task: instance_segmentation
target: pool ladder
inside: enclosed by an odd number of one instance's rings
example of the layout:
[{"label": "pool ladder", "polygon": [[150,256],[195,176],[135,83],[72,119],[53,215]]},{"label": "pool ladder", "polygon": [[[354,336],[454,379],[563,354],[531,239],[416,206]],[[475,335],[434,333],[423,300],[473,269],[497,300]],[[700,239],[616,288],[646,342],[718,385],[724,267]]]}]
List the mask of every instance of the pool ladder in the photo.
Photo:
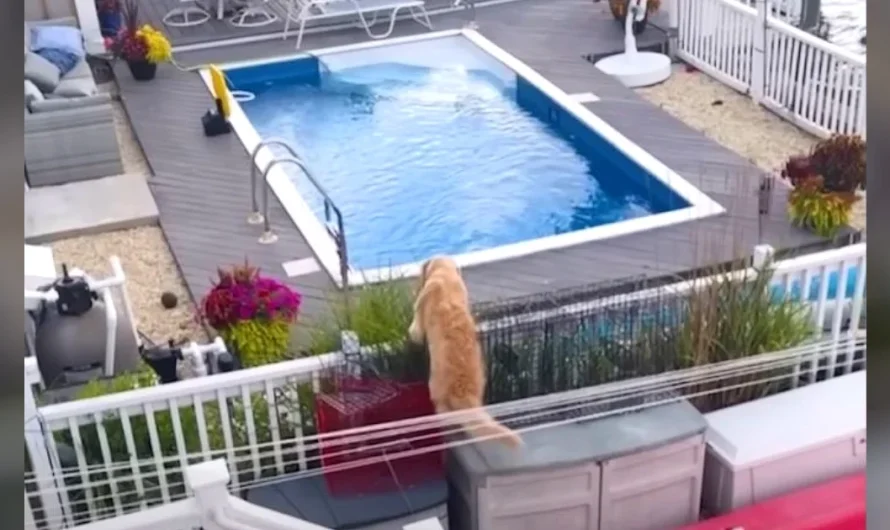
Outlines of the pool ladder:
[{"label": "pool ladder", "polygon": [[[260,141],[251,153],[250,170],[251,210],[247,218],[248,223],[254,225],[263,224],[263,232],[258,240],[262,244],[271,244],[277,241],[278,237],[271,228],[269,209],[269,189],[267,178],[271,169],[282,164],[291,164],[297,166],[323,198],[325,225],[326,230],[334,241],[338,253],[341,285],[345,290],[348,286],[348,257],[343,218],[341,211],[333,202],[327,192],[317,181],[305,163],[297,154],[291,145],[281,138],[269,138]],[[256,159],[262,147],[281,146],[288,152],[287,156],[273,158],[263,171],[262,178],[263,188],[262,211],[259,207],[256,190],[258,169]]]}]

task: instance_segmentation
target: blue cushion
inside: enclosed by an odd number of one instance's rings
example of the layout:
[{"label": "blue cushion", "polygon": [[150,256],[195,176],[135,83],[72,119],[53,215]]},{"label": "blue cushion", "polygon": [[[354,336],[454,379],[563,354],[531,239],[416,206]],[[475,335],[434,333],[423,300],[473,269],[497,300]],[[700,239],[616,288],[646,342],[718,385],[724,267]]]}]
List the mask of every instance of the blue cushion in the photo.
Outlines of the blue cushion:
[{"label": "blue cushion", "polygon": [[78,57],[83,57],[85,53],[82,39],[82,35],[79,29],[67,26],[36,26],[31,28],[31,50],[37,52],[46,49],[64,50]]},{"label": "blue cushion", "polygon": [[61,76],[63,76],[72,70],[80,60],[79,56],[65,49],[51,48],[43,48],[36,53],[58,68]]}]

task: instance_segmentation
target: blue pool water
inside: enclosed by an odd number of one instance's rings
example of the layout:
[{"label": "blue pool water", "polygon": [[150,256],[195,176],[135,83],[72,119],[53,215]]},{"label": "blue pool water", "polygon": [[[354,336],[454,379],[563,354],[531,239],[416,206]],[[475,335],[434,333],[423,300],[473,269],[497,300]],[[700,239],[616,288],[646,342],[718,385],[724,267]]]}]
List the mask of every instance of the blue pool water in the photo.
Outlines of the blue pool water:
[{"label": "blue pool water", "polygon": [[[786,294],[784,286],[780,283],[774,284],[771,288],[773,296],[779,299],[786,297],[796,301],[806,300],[814,302],[819,300],[821,287],[821,281],[819,277],[811,279],[809,288],[806,292],[802,292],[801,286],[802,280],[793,280],[790,284]],[[853,298],[856,291],[856,286],[859,274],[859,268],[855,266],[848,268],[846,280],[846,284],[842,286],[839,293],[839,281],[840,273],[837,271],[833,271],[828,274],[828,283],[826,291],[826,299],[831,300],[835,299],[839,296],[843,298]]]},{"label": "blue pool water", "polygon": [[[240,104],[261,137],[282,137],[294,146],[343,213],[351,266],[358,269],[384,267],[419,261],[436,254],[458,254],[568,232],[686,207],[686,202],[523,79],[504,80],[488,71],[457,68],[433,69],[387,62],[327,72],[315,58],[231,70],[227,73],[235,88],[254,92],[255,100]],[[321,199],[295,168],[287,168],[298,189],[321,220]]]}]

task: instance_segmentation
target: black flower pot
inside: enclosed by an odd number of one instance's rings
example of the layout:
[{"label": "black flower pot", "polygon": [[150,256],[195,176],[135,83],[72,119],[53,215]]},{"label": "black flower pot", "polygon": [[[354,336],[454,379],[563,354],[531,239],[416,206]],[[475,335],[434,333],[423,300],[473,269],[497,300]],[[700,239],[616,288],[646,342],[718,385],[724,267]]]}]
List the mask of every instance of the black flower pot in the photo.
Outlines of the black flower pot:
[{"label": "black flower pot", "polygon": [[135,61],[127,60],[127,64],[134,79],[140,81],[147,81],[152,79],[155,77],[157,69],[157,64],[143,60],[139,61]]}]

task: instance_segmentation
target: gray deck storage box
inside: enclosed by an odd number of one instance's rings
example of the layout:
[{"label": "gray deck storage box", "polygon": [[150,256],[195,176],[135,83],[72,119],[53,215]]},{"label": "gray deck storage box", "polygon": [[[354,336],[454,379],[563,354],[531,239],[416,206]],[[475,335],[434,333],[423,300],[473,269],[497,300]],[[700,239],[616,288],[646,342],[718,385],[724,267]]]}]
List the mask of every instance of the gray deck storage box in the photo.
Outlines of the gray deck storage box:
[{"label": "gray deck storage box", "polygon": [[866,460],[866,372],[862,371],[721,410],[705,415],[709,425],[703,496],[703,508],[714,514],[721,514],[811,485],[865,469]]},{"label": "gray deck storage box", "polygon": [[452,530],[665,530],[696,521],[699,513],[706,423],[696,409],[684,401],[612,417],[523,433],[526,446],[515,451],[490,441],[454,447],[449,456],[449,515]]}]

